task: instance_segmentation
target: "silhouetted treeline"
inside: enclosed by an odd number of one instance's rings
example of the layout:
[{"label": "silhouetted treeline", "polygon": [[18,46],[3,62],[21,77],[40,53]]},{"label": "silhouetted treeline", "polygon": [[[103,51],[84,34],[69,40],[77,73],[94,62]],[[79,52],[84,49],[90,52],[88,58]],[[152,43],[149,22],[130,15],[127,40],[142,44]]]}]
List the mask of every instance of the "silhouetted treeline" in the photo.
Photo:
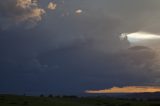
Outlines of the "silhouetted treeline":
[{"label": "silhouetted treeline", "polygon": [[[54,96],[51,94],[50,94],[47,96],[45,97],[53,98],[80,98],[78,96],[72,95],[65,95],[59,96],[61,95]],[[41,93],[40,97],[44,97],[46,96],[42,94]]]}]

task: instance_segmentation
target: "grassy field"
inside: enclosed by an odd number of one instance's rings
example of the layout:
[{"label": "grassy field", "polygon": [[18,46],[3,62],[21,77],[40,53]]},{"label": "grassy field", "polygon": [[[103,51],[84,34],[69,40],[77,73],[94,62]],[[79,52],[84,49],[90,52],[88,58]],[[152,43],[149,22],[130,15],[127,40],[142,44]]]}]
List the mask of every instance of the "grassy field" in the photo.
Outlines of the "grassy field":
[{"label": "grassy field", "polygon": [[160,101],[146,101],[126,100],[117,99],[105,98],[88,98],[90,97],[82,98],[78,98],[60,97],[40,97],[22,96],[4,95],[0,95],[0,106],[160,106]]}]

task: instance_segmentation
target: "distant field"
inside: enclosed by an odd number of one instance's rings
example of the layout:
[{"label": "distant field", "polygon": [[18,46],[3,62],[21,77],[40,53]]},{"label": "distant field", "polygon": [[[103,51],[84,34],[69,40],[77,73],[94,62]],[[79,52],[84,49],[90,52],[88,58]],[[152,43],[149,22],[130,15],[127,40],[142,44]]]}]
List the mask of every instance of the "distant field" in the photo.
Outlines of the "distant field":
[{"label": "distant field", "polygon": [[138,100],[140,101],[132,100],[123,100],[119,99],[103,98],[91,98],[87,97],[85,98],[67,97],[38,97],[22,96],[4,95],[0,95],[0,106],[160,106],[160,101],[146,101]]}]

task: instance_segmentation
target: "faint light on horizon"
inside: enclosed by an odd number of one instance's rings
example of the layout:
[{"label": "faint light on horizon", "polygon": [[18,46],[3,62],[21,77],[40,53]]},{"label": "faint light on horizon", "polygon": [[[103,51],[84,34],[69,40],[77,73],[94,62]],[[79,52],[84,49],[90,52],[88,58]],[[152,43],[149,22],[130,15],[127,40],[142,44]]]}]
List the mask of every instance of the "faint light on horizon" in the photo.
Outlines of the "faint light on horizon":
[{"label": "faint light on horizon", "polygon": [[149,93],[160,92],[160,87],[154,86],[127,86],[123,87],[115,87],[107,89],[101,90],[88,90],[84,92],[86,93],[92,94],[96,94],[111,93]]}]

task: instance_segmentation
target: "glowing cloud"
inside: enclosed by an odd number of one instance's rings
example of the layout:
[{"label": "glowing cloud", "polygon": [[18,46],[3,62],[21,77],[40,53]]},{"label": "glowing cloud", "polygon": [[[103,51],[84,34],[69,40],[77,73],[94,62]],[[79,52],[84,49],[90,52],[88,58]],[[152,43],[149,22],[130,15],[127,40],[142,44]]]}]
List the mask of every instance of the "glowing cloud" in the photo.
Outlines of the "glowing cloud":
[{"label": "glowing cloud", "polygon": [[[45,10],[39,6],[39,4],[38,0],[6,0],[1,3],[3,4],[0,4],[0,13],[7,12],[5,13],[9,15],[4,15],[0,17],[0,21],[3,20],[0,24],[0,26],[2,29],[6,29],[11,26],[18,25],[22,23],[26,23],[27,27],[34,27],[38,22],[42,20],[42,17],[44,13],[45,15]],[[8,6],[9,5],[11,6]]]},{"label": "glowing cloud", "polygon": [[109,89],[99,90],[88,90],[84,92],[94,94],[101,93],[143,93],[150,92],[151,93],[156,92],[160,92],[160,87],[145,86],[128,86],[124,87],[114,87]]},{"label": "glowing cloud", "polygon": [[83,12],[81,9],[79,9],[75,11],[75,13],[80,14]]},{"label": "glowing cloud", "polygon": [[33,0],[17,0],[17,2],[16,6],[18,7],[25,8],[23,9],[30,7],[32,5],[36,5],[37,7],[36,1],[37,3],[37,0],[31,1]]},{"label": "glowing cloud", "polygon": [[17,0],[16,7],[22,10],[21,8],[23,8],[24,13],[26,11],[28,11],[28,13],[20,14],[21,16],[20,18],[18,15],[19,21],[25,21],[30,19],[34,19],[34,21],[40,21],[41,20],[41,16],[45,13],[45,10],[41,8],[38,7],[38,1],[36,0]]},{"label": "glowing cloud", "polygon": [[57,6],[57,4],[52,2],[51,1],[48,5],[48,9],[53,10],[55,10]]},{"label": "glowing cloud", "polygon": [[148,33],[146,32],[134,32],[136,33],[131,33],[129,34],[125,33],[121,34],[120,39],[122,40],[127,38],[129,42],[134,43],[134,42],[138,42],[144,40],[142,41],[147,40],[153,40],[160,39],[160,35]]}]

